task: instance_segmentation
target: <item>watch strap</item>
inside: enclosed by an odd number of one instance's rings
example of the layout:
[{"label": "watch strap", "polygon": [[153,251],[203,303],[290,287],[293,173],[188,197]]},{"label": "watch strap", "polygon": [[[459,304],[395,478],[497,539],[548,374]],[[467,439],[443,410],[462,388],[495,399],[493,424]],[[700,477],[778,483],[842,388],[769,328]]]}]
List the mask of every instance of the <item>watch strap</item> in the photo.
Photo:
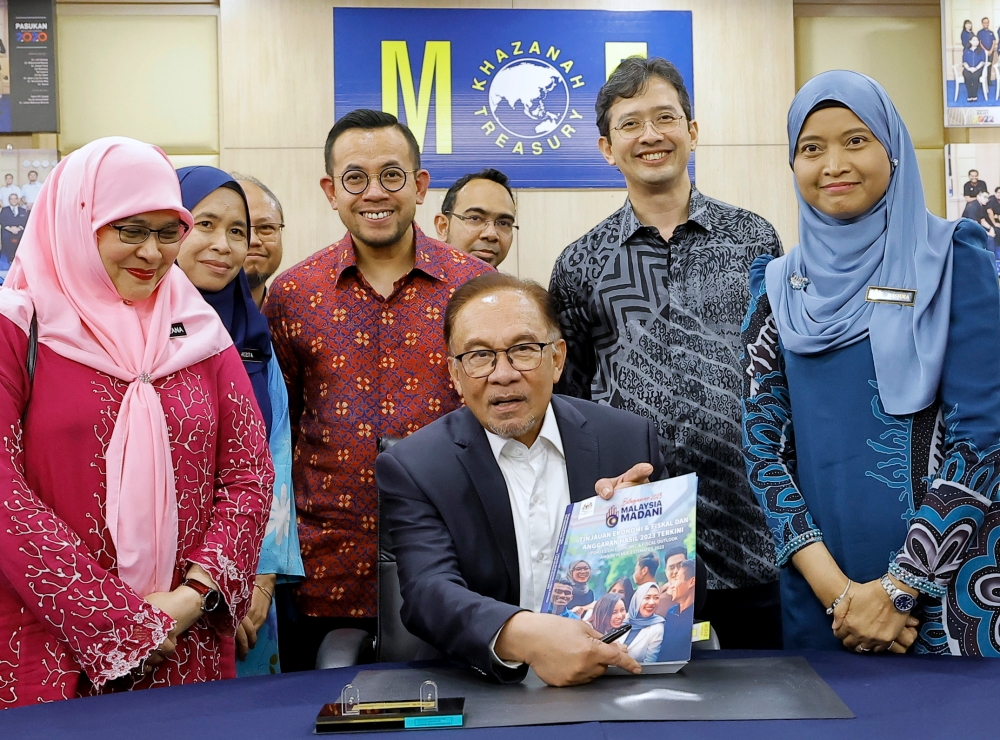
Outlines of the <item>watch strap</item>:
[{"label": "watch strap", "polygon": [[181,585],[186,586],[194,590],[201,596],[202,600],[201,609],[203,613],[208,613],[216,611],[222,600],[221,593],[198,580],[189,578],[182,581]]}]

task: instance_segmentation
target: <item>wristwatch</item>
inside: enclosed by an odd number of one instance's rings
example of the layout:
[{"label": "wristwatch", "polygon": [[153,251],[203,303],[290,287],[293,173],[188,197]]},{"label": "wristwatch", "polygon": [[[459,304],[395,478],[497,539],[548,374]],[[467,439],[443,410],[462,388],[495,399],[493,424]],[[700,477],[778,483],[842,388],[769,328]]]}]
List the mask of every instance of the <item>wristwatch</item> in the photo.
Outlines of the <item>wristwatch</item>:
[{"label": "wristwatch", "polygon": [[202,603],[201,607],[202,613],[211,614],[221,611],[225,602],[220,592],[197,580],[193,579],[186,579],[180,584],[195,590],[202,598]]},{"label": "wristwatch", "polygon": [[895,609],[899,612],[904,613],[908,613],[913,609],[916,604],[916,598],[909,593],[900,589],[894,585],[887,574],[881,578],[881,584],[888,595]]}]

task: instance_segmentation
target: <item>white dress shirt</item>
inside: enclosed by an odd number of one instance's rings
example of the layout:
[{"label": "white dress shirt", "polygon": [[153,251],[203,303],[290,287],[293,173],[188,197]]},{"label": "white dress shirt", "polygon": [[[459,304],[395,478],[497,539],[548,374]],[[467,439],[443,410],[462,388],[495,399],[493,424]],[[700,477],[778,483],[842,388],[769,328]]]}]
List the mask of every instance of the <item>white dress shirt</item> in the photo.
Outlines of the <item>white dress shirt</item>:
[{"label": "white dress shirt", "polygon": [[[556,419],[550,402],[539,434],[530,449],[515,439],[505,439],[485,429],[491,449],[506,482],[514,525],[519,567],[520,607],[537,613],[542,605],[562,521],[570,501],[569,488],[563,444]],[[502,661],[496,656],[495,645],[499,635],[499,630],[490,643],[491,654],[498,663],[509,668],[517,668],[521,664]]]},{"label": "white dress shirt", "polygon": [[550,402],[546,411],[542,427],[537,438],[530,448],[514,439],[506,439],[486,430],[491,449],[505,479],[513,518],[519,565],[520,607],[536,612],[541,608],[562,521],[570,501],[569,487],[562,441],[557,422]]},{"label": "white dress shirt", "polygon": [[26,203],[30,206],[36,201],[39,192],[42,186],[41,182],[37,181],[33,183],[29,182],[22,186],[22,196]]},{"label": "white dress shirt", "polygon": [[22,196],[22,191],[17,185],[6,186],[0,187],[0,207],[9,207],[9,199],[11,194],[16,194],[20,200]]}]

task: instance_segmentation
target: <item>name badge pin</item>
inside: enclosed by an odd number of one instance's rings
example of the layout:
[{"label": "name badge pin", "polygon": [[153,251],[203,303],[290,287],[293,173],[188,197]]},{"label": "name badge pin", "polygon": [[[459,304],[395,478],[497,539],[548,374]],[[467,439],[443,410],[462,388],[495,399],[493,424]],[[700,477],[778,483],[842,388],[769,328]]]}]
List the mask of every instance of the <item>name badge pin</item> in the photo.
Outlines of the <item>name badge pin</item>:
[{"label": "name badge pin", "polygon": [[897,288],[874,286],[868,286],[866,293],[866,302],[881,303],[903,306],[914,306],[917,291],[912,289]]}]

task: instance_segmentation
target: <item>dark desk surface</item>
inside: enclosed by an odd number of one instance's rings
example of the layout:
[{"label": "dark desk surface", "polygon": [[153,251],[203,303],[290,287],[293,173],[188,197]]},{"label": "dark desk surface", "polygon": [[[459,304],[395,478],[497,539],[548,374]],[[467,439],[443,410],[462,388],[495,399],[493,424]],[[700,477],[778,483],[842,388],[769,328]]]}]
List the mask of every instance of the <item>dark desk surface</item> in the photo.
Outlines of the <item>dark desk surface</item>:
[{"label": "dark desk surface", "polygon": [[[858,716],[852,720],[644,723],[641,729],[636,723],[589,723],[572,726],[573,740],[645,740],[785,739],[869,740],[877,737],[904,740],[987,738],[1000,737],[1000,722],[991,712],[1000,701],[1000,660],[860,655],[843,652],[803,652],[812,666]],[[23,740],[286,740],[312,737],[313,721],[321,705],[336,700],[344,684],[350,682],[358,668],[347,668],[152,690],[0,711],[0,739]],[[420,732],[420,740],[436,740],[461,732],[478,740],[551,740],[568,736],[566,725]],[[699,654],[698,659],[747,657],[776,654],[723,651]]]}]

